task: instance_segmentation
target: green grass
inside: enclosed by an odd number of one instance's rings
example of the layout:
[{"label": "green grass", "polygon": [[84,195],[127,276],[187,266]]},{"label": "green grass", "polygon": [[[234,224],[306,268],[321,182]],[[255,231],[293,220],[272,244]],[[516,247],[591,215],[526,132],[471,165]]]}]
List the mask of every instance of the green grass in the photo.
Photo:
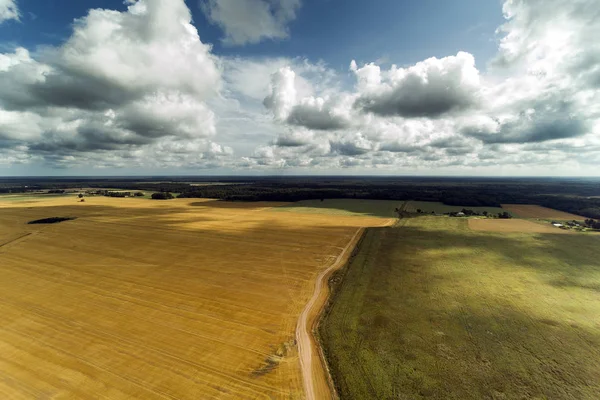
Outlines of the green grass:
[{"label": "green grass", "polygon": [[369,229],[353,262],[343,271],[344,277],[335,289],[333,303],[321,324],[319,331],[342,399],[599,399],[600,392],[600,238],[586,235],[493,234],[469,231],[466,220],[430,217],[403,219],[400,227]]},{"label": "green grass", "polygon": [[437,214],[441,214],[449,212],[459,212],[464,208],[472,210],[477,212],[481,214],[484,210],[491,214],[496,214],[501,213],[507,211],[499,207],[482,207],[460,206],[454,206],[446,205],[440,202],[411,201],[408,201],[407,207],[406,211],[415,213],[419,208],[425,213],[430,214],[433,212]]},{"label": "green grass", "polygon": [[325,199],[324,201],[316,200],[312,200],[300,201],[292,204],[272,209],[278,211],[308,213],[313,213],[333,215],[377,216],[378,217],[389,218],[396,217],[394,209],[400,207],[405,203],[401,201],[375,200],[343,199]]}]

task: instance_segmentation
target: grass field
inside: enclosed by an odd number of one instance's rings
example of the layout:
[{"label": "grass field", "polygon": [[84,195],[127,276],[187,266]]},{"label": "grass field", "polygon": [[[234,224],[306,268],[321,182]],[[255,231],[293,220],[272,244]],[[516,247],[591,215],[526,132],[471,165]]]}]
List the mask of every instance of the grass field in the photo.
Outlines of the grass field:
[{"label": "grass field", "polygon": [[469,209],[475,211],[479,213],[486,211],[491,214],[496,214],[501,213],[507,211],[511,212],[502,208],[496,207],[481,207],[459,206],[454,206],[446,205],[440,202],[411,201],[408,200],[406,210],[407,212],[416,213],[419,208],[425,213],[431,214],[432,213],[441,214],[451,212],[459,212],[464,208]]},{"label": "grass field", "polygon": [[570,235],[475,232],[469,229],[467,220],[450,218],[418,217],[403,220],[399,228],[369,229],[355,259],[346,270],[332,281],[338,282],[333,304],[321,327],[320,331],[342,399],[600,399],[600,238],[581,234]]},{"label": "grass field", "polygon": [[545,219],[568,220],[577,220],[582,221],[587,218],[557,210],[536,205],[520,204],[503,204],[502,207],[517,216],[523,218],[538,218]]},{"label": "grass field", "polygon": [[[266,204],[230,203],[181,199],[168,201],[91,197],[79,204],[76,198],[62,197],[32,203],[0,202],[0,377],[0,398],[13,399],[86,398],[139,399],[299,399],[304,397],[294,337],[295,327],[300,313],[312,293],[316,276],[333,262],[360,226],[383,225],[382,219],[275,212]],[[74,220],[51,225],[27,225],[28,221],[51,217],[78,217]]]},{"label": "grass field", "polygon": [[323,201],[317,200],[306,200],[293,203],[289,203],[277,208],[276,211],[304,213],[312,213],[328,215],[353,216],[373,216],[385,218],[392,218],[396,216],[395,209],[403,206],[404,201],[382,200],[329,199]]}]

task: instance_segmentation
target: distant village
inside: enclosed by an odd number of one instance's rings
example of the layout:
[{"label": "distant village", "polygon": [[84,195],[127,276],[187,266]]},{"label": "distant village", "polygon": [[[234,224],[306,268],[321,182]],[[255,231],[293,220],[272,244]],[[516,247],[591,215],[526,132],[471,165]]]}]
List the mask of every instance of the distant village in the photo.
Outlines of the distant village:
[{"label": "distant village", "polygon": [[[505,211],[497,214],[491,213],[487,211],[483,211],[480,213],[470,209],[463,208],[461,211],[453,212],[446,212],[440,215],[446,215],[452,217],[463,217],[478,216],[482,216],[488,218],[509,219],[513,218],[511,214]],[[417,213],[421,214],[425,212],[420,209],[416,209]],[[438,215],[434,211],[432,214]]]}]

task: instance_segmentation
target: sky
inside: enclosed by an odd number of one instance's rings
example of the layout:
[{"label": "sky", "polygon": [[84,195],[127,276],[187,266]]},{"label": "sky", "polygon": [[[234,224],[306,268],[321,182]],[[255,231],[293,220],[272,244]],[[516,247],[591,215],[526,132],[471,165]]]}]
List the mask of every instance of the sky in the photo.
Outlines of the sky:
[{"label": "sky", "polygon": [[276,175],[297,174],[499,176],[600,176],[600,3],[596,0],[457,0],[453,1],[347,0],[0,0],[0,175]]}]

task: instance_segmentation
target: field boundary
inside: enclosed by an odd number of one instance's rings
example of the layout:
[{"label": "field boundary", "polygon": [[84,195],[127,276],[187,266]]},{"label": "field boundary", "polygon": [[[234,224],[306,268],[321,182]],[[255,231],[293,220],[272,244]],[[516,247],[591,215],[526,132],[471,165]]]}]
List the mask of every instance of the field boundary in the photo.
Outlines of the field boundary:
[{"label": "field boundary", "polygon": [[355,246],[354,249],[344,265],[340,268],[336,270],[329,276],[328,281],[329,295],[316,323],[314,333],[316,339],[318,343],[319,354],[321,358],[327,377],[328,383],[330,387],[333,399],[339,399],[339,392],[335,381],[331,373],[330,365],[319,328],[324,319],[328,316],[331,311],[332,307],[335,302],[336,296],[347,274],[349,267],[361,249],[365,238],[368,232],[373,229],[382,229],[379,227],[375,228],[365,228]]},{"label": "field boundary", "polygon": [[[366,230],[365,228],[359,228],[348,244],[332,264],[318,276],[315,285],[315,289],[311,298],[300,315],[296,329],[296,336],[298,347],[299,362],[300,362],[306,399],[309,400],[322,400],[315,394],[315,369],[313,366],[313,348],[316,348],[318,355],[317,360],[323,370],[323,377],[329,390],[330,397],[336,399],[338,398],[321,345],[320,341],[317,336],[316,332],[324,310],[330,296],[329,280],[332,274],[347,265],[350,259],[355,255],[358,244],[362,239]],[[327,290],[325,299],[321,299],[323,292],[323,287]],[[320,305],[317,301],[322,300]],[[348,254],[351,249],[350,256]]]},{"label": "field boundary", "polygon": [[8,241],[4,243],[0,244],[0,248],[1,248],[8,245],[13,243],[19,241],[19,240],[31,235],[33,233],[31,232],[27,233],[26,233],[14,239]]}]

